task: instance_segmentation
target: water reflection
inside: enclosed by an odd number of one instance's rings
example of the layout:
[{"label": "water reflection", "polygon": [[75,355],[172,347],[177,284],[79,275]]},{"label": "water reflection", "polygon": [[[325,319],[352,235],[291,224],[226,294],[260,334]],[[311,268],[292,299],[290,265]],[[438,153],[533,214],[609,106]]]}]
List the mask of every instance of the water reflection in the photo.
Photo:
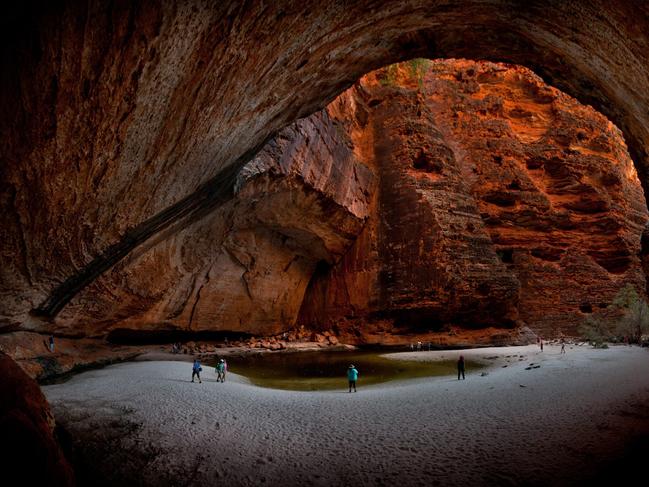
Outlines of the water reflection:
[{"label": "water reflection", "polygon": [[[253,384],[270,388],[307,391],[345,389],[347,385],[346,372],[350,364],[354,364],[359,372],[358,387],[391,381],[436,376],[455,376],[457,372],[455,360],[435,362],[397,361],[384,358],[380,353],[364,351],[342,352],[321,351],[323,352],[276,353],[258,354],[228,359],[228,367],[230,371],[247,377]],[[482,366],[468,361],[466,367],[468,375]]]}]

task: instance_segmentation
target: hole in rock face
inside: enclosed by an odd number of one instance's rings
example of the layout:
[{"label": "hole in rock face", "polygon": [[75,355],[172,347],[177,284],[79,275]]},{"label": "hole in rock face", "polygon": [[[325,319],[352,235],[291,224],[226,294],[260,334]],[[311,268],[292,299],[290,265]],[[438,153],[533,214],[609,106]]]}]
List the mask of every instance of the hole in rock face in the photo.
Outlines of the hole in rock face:
[{"label": "hole in rock face", "polygon": [[518,180],[514,180],[509,184],[507,185],[507,189],[514,190],[521,190],[520,182]]},{"label": "hole in rock face", "polygon": [[515,206],[518,198],[516,194],[505,191],[492,191],[492,192],[485,194],[483,198],[484,201],[488,202],[500,207],[510,207]]},{"label": "hole in rock face", "polygon": [[531,170],[535,170],[540,169],[543,167],[543,162],[544,162],[542,158],[537,156],[532,156],[526,160],[526,163],[527,169]]},{"label": "hole in rock face", "polygon": [[432,156],[427,153],[424,149],[420,149],[414,159],[412,164],[414,168],[426,172],[430,173],[434,172],[438,173],[441,172],[442,165],[439,161],[435,161]]},{"label": "hole in rock face", "polygon": [[510,264],[514,262],[513,259],[513,249],[502,249],[497,251],[497,253],[501,261],[504,263]]},{"label": "hole in rock face", "polygon": [[633,260],[625,243],[621,238],[616,238],[613,243],[617,244],[614,248],[608,249],[594,250],[587,253],[599,265],[611,274],[622,274],[628,271],[633,264]]},{"label": "hole in rock face", "polygon": [[332,267],[331,264],[324,260],[319,260],[316,264],[316,266],[313,275],[316,276],[326,275]]},{"label": "hole in rock face", "polygon": [[477,293],[483,296],[488,296],[491,291],[491,285],[488,283],[482,283],[478,285],[476,289]]},{"label": "hole in rock face", "polygon": [[531,254],[533,256],[540,259],[551,262],[556,262],[560,260],[565,251],[563,249],[555,247],[541,247],[532,249]]},{"label": "hole in rock face", "polygon": [[589,303],[582,303],[579,307],[579,308],[582,313],[589,314],[593,312],[593,309],[591,304]]}]

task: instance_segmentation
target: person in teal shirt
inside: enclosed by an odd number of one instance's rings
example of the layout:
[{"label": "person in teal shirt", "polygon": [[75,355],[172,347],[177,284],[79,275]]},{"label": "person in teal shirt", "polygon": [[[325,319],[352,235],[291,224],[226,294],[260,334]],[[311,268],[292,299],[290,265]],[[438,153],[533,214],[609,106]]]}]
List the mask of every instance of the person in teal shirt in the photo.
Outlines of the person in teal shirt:
[{"label": "person in teal shirt", "polygon": [[221,358],[216,367],[217,377],[217,382],[221,382],[223,383],[225,379],[226,365],[225,360]]},{"label": "person in teal shirt", "polygon": [[355,393],[356,391],[356,383],[358,376],[359,372],[358,371],[353,364],[348,367],[347,375],[349,383],[349,393],[351,393],[353,388]]}]

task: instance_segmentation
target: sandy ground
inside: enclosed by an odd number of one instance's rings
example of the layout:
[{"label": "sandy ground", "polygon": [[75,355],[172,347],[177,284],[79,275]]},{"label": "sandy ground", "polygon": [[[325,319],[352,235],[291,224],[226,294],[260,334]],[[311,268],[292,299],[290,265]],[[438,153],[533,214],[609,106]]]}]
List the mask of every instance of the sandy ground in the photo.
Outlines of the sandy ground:
[{"label": "sandy ground", "polygon": [[[622,346],[600,351],[585,347],[567,347],[567,353],[561,356],[558,346],[546,346],[543,353],[535,346],[444,352],[411,352],[389,356],[427,360],[461,353],[492,365],[480,372],[467,371],[467,379],[429,378],[363,388],[361,369],[358,392],[293,392],[259,388],[230,372],[226,384],[216,383],[212,369],[205,367],[203,384],[189,382],[192,365],[178,362],[148,362],[126,363],[80,374],[66,383],[42,387],[58,420],[70,435],[79,462],[88,468],[80,472],[81,480],[94,485],[414,485],[582,485],[611,478],[623,483],[636,457],[644,459],[649,443],[649,350]],[[229,366],[236,371],[234,359]]]}]

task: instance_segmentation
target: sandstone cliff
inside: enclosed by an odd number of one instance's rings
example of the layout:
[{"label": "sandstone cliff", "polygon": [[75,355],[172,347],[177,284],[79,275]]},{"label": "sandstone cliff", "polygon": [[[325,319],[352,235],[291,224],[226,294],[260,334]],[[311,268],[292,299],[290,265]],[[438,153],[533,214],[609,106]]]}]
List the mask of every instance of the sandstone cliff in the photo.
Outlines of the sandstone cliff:
[{"label": "sandstone cliff", "polygon": [[639,261],[641,235],[647,222],[646,201],[621,132],[602,115],[553,88],[547,86],[527,69],[486,63],[442,62],[434,64],[428,97],[440,128],[463,152],[464,169],[495,247],[521,282],[519,312],[521,318],[536,329],[549,334],[562,330],[572,332],[584,316],[609,305],[617,291],[628,281],[644,292],[646,280]]},{"label": "sandstone cliff", "polygon": [[318,262],[334,263],[342,256],[360,231],[367,216],[368,195],[374,183],[373,173],[357,160],[350,147],[349,129],[356,123],[350,96],[342,96],[326,110],[286,128],[230,181],[234,195],[216,210],[171,236],[161,235],[148,245],[138,249],[76,296],[55,319],[57,333],[83,336],[104,334],[114,329],[158,332],[163,330],[202,331],[206,330],[266,334],[276,333],[293,327],[308,282]]},{"label": "sandstone cliff", "polygon": [[[640,236],[648,217],[643,194],[620,132],[602,116],[547,85],[525,68],[454,60],[396,66],[368,75],[321,111],[282,130],[243,169],[223,174],[206,187],[201,197],[210,203],[199,211],[188,201],[193,217],[170,227],[149,223],[147,238],[103,271],[100,255],[91,284],[76,290],[62,286],[39,306],[60,306],[54,319],[40,319],[37,283],[27,291],[10,287],[13,305],[5,301],[5,330],[11,327],[72,337],[103,336],[115,332],[210,331],[273,334],[300,325],[317,330],[333,328],[351,340],[364,341],[370,334],[421,333],[459,326],[466,328],[528,326],[541,333],[573,332],[584,315],[606,306],[626,281],[644,290],[644,276],[640,264]],[[104,255],[109,261],[142,236],[140,228]],[[35,316],[24,316],[25,304],[30,302]],[[71,245],[83,242],[70,234]]]},{"label": "sandstone cliff", "polygon": [[[649,137],[648,107],[649,6],[622,1],[514,3],[503,0],[442,2],[437,0],[332,2],[328,1],[230,3],[194,0],[140,4],[65,0],[58,2],[14,2],[3,15],[0,90],[0,229],[0,326],[6,329],[29,324],[31,310],[48,318],[56,315],[74,296],[136,249],[193,224],[223,198],[213,187],[222,171],[244,163],[274,132],[323,107],[366,72],[387,64],[415,56],[458,57],[506,60],[530,66],[555,85],[608,115],[624,132],[631,151],[646,181]],[[29,326],[39,330],[45,325],[37,320]]]},{"label": "sandstone cliff", "polygon": [[389,67],[360,81],[370,110],[374,151],[369,163],[379,175],[380,183],[370,220],[350,252],[333,268],[321,268],[311,283],[301,311],[300,322],[330,328],[393,332],[400,326],[421,331],[451,324],[508,326],[517,318],[541,334],[573,333],[585,315],[606,307],[626,281],[644,291],[645,277],[640,264],[640,237],[648,218],[644,196],[620,131],[601,115],[547,85],[527,69],[491,63],[449,60]]}]

